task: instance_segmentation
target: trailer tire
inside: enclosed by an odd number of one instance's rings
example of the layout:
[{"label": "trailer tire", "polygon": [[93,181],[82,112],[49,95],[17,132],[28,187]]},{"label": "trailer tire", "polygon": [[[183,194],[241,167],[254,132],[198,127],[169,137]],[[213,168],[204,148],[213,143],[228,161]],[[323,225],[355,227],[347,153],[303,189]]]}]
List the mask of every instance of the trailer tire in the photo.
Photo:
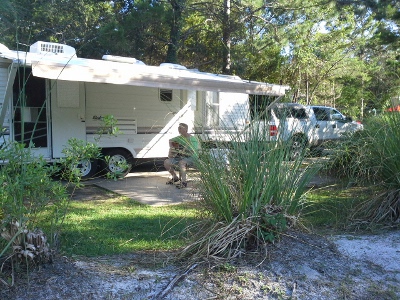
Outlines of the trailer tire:
[{"label": "trailer tire", "polygon": [[84,180],[92,178],[96,173],[98,169],[98,163],[97,159],[93,160],[85,159],[80,161],[77,167],[80,171],[81,175],[81,179]]},{"label": "trailer tire", "polygon": [[109,158],[105,162],[104,160],[105,166],[106,173],[107,172],[109,172],[118,176],[119,177],[123,177],[127,175],[130,171],[132,167],[133,162],[133,158],[131,153],[124,149],[111,149],[104,151],[105,156]]}]

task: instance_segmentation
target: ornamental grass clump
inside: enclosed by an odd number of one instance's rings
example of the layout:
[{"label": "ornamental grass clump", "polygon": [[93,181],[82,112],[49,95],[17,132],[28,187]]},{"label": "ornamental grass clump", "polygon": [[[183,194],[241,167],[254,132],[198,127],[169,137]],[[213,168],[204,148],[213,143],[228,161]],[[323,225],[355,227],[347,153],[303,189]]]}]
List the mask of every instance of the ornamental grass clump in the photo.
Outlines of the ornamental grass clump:
[{"label": "ornamental grass clump", "polygon": [[304,155],[300,155],[294,160],[288,160],[292,148],[289,143],[271,143],[266,140],[267,134],[264,129],[269,126],[250,126],[245,130],[232,133],[229,138],[230,142],[217,142],[214,148],[208,149],[203,149],[198,165],[200,176],[199,183],[200,205],[205,217],[204,221],[189,228],[193,232],[194,242],[190,243],[182,252],[183,256],[215,258],[233,258],[239,256],[249,249],[255,250],[261,246],[278,238],[279,234],[295,224],[302,207],[303,195],[306,185],[317,169],[302,164]]},{"label": "ornamental grass clump", "polygon": [[388,113],[380,116],[371,118],[365,122],[364,130],[344,143],[332,160],[330,165],[330,169],[358,184],[373,186],[376,193],[360,204],[356,208],[351,216],[352,223],[358,226],[362,225],[368,226],[380,224],[395,225],[399,223],[400,219],[400,132],[399,128],[400,120],[400,113]]}]

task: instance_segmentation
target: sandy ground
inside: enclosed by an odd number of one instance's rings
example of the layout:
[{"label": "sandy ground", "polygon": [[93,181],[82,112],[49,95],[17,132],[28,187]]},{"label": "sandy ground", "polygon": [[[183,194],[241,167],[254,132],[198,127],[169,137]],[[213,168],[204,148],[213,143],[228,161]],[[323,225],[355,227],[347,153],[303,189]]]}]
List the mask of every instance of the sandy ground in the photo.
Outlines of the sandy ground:
[{"label": "sandy ground", "polygon": [[266,248],[267,255],[249,254],[239,259],[217,266],[201,263],[189,266],[170,263],[168,253],[134,253],[127,255],[91,258],[75,258],[57,257],[54,262],[30,274],[29,280],[20,278],[14,287],[1,286],[0,299],[130,299],[296,299],[372,299],[400,299],[400,269],[399,252],[400,231],[393,231],[378,235],[350,236],[330,236],[329,238],[297,232],[289,232],[277,243]]},{"label": "sandy ground", "polygon": [[[91,258],[81,257],[56,257],[52,264],[45,265],[26,276],[14,278],[14,285],[0,281],[0,299],[12,300],[61,299],[81,300],[92,299],[243,299],[299,299],[303,300],[344,299],[365,300],[400,299],[400,229],[373,235],[337,235],[323,236],[293,231],[283,235],[280,241],[265,248],[265,254],[249,253],[229,263],[219,264],[199,262],[195,265],[189,265],[172,263],[171,253],[135,253],[124,255]],[[166,187],[163,178],[154,183],[151,188],[147,190],[146,197],[151,200],[159,197],[166,188],[172,193],[189,193]],[[107,192],[90,183],[77,197],[101,198]],[[126,186],[122,189],[134,192],[133,179],[128,179],[120,182]]]},{"label": "sandy ground", "polygon": [[384,233],[377,235],[366,235],[362,236],[352,235],[341,235],[328,237],[336,244],[338,249],[342,254],[357,260],[363,260],[368,261],[372,264],[378,265],[388,272],[397,272],[398,279],[400,280],[399,274],[400,270],[400,230]]}]

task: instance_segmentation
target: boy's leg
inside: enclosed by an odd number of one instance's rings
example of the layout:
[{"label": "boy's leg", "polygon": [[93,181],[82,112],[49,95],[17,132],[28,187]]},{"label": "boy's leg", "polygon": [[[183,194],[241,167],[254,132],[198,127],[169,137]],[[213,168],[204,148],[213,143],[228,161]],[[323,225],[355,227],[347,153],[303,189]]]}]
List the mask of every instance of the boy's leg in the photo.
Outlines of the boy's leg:
[{"label": "boy's leg", "polygon": [[185,182],[186,184],[186,177],[187,163],[186,159],[183,159],[179,161],[179,171],[180,177],[179,175],[181,182]]},{"label": "boy's leg", "polygon": [[179,171],[181,183],[181,187],[186,187],[187,185],[187,178],[186,173],[187,175],[187,169],[189,166],[193,166],[194,164],[193,158],[189,157],[190,158],[185,158],[180,161],[179,162]]},{"label": "boy's leg", "polygon": [[[176,173],[174,168],[174,164],[175,166],[177,162],[176,159],[172,158],[169,158],[164,161],[164,166],[167,171],[172,175],[172,179],[171,183],[175,182],[179,180],[179,178]],[[169,183],[168,181],[167,183]]]}]

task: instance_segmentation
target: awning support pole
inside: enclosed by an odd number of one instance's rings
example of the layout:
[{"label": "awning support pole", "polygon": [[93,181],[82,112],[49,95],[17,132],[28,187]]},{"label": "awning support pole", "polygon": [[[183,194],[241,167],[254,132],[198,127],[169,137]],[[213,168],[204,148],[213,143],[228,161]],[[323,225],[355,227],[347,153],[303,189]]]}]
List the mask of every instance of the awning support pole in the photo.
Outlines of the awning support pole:
[{"label": "awning support pole", "polygon": [[13,88],[13,85],[17,69],[15,62],[13,62],[10,66],[9,68],[8,77],[5,94],[4,95],[4,101],[1,108],[0,115],[0,124],[1,128],[3,126],[7,110],[8,109],[11,96]]}]

